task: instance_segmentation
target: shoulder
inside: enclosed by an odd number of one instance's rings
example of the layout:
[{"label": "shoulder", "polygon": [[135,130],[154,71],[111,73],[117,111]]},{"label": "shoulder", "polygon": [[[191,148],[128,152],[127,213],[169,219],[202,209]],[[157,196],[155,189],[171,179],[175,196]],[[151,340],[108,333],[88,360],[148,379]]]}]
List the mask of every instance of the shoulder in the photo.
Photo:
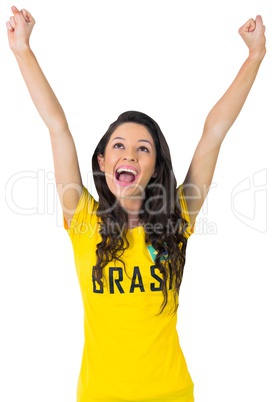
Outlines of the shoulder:
[{"label": "shoulder", "polygon": [[76,225],[90,222],[93,218],[97,219],[96,216],[96,212],[98,207],[98,203],[90,193],[87,188],[83,185],[82,190],[82,191],[77,204],[76,208],[72,211],[71,217],[72,218],[67,221],[65,219],[65,228],[71,230],[69,229],[73,229]]},{"label": "shoulder", "polygon": [[179,204],[180,205],[182,218],[186,221],[187,225],[186,232],[188,238],[193,232],[194,230],[194,225],[192,225],[189,212],[187,200],[184,190],[184,186],[182,183],[177,189],[177,196]]}]

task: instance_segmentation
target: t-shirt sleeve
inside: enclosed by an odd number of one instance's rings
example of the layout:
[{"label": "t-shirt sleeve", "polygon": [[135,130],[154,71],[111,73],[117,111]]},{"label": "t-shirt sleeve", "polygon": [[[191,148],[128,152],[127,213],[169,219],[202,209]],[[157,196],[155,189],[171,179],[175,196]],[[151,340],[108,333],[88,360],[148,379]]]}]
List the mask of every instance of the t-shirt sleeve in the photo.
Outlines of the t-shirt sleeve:
[{"label": "t-shirt sleeve", "polygon": [[80,234],[84,233],[88,230],[88,226],[92,224],[94,216],[96,216],[96,212],[98,205],[97,201],[93,197],[86,188],[84,185],[83,189],[78,203],[73,216],[68,225],[66,220],[64,217],[64,227],[67,231],[71,238],[76,234]]},{"label": "t-shirt sleeve", "polygon": [[180,185],[177,190],[178,199],[180,203],[182,217],[186,220],[187,224],[187,226],[185,232],[185,237],[188,238],[193,234],[194,230],[193,224],[192,226],[191,224],[190,217],[187,204],[186,198],[183,190],[183,186],[181,185]]}]

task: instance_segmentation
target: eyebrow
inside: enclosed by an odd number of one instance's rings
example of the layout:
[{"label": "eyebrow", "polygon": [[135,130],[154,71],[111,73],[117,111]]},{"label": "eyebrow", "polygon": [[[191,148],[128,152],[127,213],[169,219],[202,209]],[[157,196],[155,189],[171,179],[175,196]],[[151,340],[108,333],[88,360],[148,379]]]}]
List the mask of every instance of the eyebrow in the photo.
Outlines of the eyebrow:
[{"label": "eyebrow", "polygon": [[[148,140],[144,139],[140,139],[140,140],[137,141],[140,142],[144,142],[149,143],[153,148],[153,144]],[[115,140],[123,140],[125,141],[126,139],[122,137],[116,137],[110,142],[113,142]]]}]

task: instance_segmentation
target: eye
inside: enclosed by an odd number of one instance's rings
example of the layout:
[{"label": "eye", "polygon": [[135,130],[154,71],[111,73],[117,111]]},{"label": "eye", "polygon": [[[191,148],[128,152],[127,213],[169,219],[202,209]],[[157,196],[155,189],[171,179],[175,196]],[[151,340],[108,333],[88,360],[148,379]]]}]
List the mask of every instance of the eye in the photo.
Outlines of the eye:
[{"label": "eye", "polygon": [[124,148],[124,145],[121,143],[117,143],[115,144],[114,144],[113,148],[120,149]]},{"label": "eye", "polygon": [[138,148],[140,151],[147,152],[149,153],[149,149],[147,147],[143,146],[142,146]]}]

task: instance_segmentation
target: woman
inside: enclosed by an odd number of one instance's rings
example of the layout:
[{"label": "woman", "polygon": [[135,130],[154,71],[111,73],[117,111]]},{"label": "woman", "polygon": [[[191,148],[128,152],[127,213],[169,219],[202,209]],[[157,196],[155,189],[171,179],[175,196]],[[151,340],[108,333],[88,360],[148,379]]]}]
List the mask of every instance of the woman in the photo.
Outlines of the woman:
[{"label": "woman", "polygon": [[64,112],[46,79],[29,45],[29,38],[35,21],[29,12],[12,7],[13,15],[7,23],[9,42],[34,103],[49,130],[54,158],[56,182],[65,220],[65,226],[69,233],[74,248],[75,262],[82,293],[85,316],[85,344],[78,386],[78,402],[115,401],[155,401],[190,402],[194,401],[193,384],[180,347],[176,327],[178,296],[184,266],[187,241],[192,232],[196,217],[205,199],[211,182],[222,141],[240,112],[252,86],[265,53],[265,28],[260,16],[249,20],[240,28],[239,32],[249,49],[249,55],[231,85],[207,116],[203,132],[183,184],[177,188],[167,143],[157,123],[144,113],[132,111],[122,113],[110,127],[97,146],[93,156],[93,172],[99,198],[97,203],[82,183],[76,151]]}]

